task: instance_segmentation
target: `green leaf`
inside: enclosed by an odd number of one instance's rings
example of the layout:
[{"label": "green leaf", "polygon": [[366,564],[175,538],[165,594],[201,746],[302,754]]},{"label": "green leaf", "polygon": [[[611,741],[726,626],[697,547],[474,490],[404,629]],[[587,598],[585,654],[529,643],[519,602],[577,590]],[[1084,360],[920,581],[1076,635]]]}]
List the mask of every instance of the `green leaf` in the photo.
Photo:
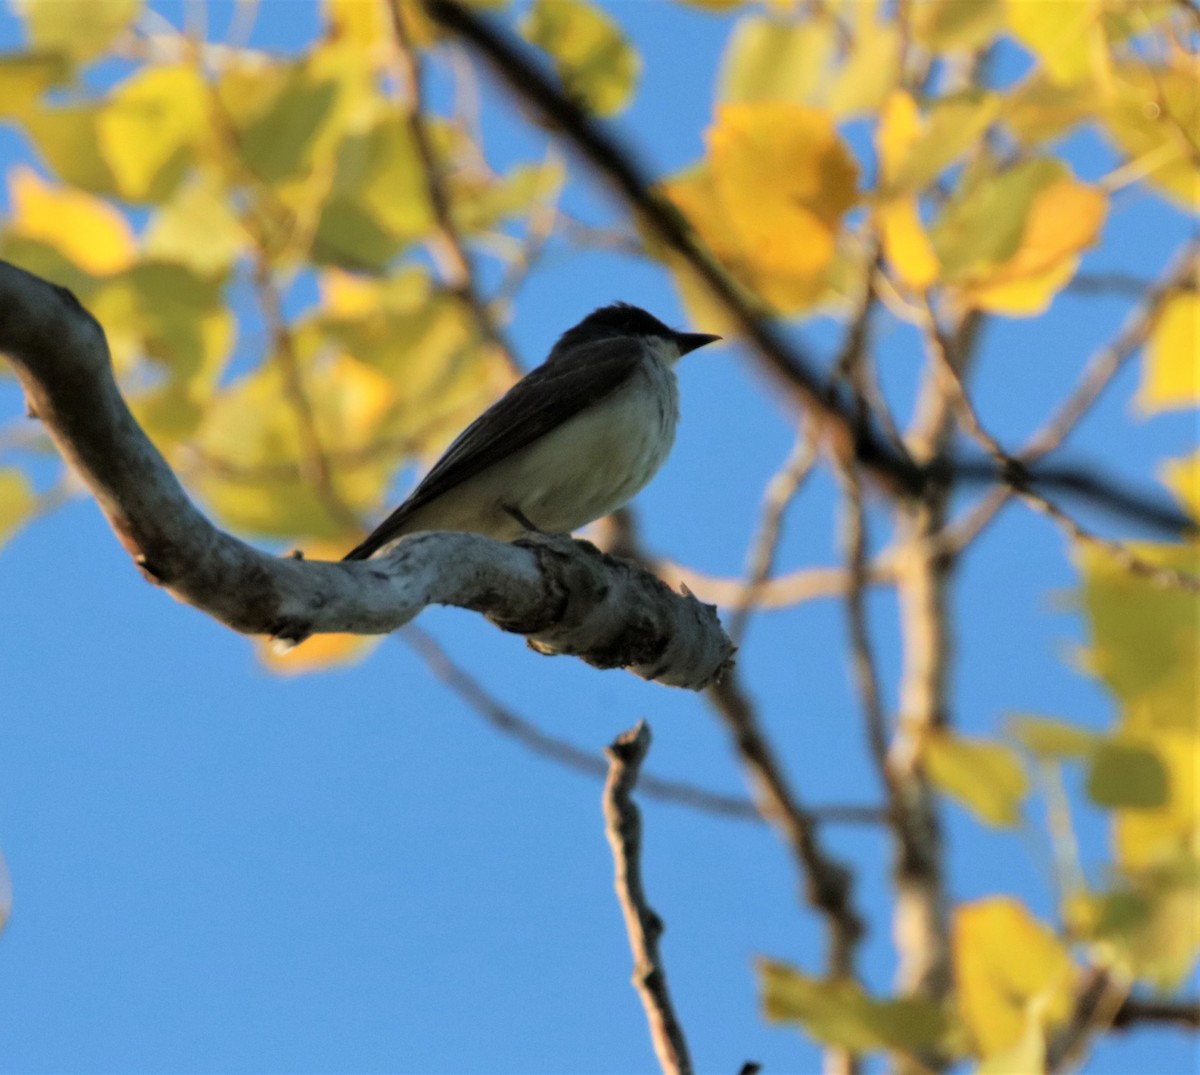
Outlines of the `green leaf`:
[{"label": "green leaf", "polygon": [[958,800],[986,823],[996,826],[1013,826],[1019,821],[1021,804],[1028,791],[1028,781],[1018,755],[1010,748],[998,742],[979,739],[969,739],[943,731],[931,737],[926,743],[923,757],[929,777],[942,792]]},{"label": "green leaf", "polygon": [[35,109],[26,116],[24,124],[38,152],[48,167],[60,180],[92,193],[113,196],[119,195],[118,184],[105,156],[97,130],[97,119],[101,109],[100,104]]},{"label": "green leaf", "polygon": [[[406,245],[427,233],[433,221],[421,163],[407,126],[400,116],[391,115],[376,123],[365,134],[349,136],[340,146],[331,194],[322,211],[313,244],[313,256],[319,263],[379,271]],[[445,141],[438,128],[438,142]]]},{"label": "green leaf", "polygon": [[[1163,728],[1194,729],[1197,725],[1196,699],[1200,690],[1195,654],[1200,650],[1200,597],[1177,589],[1157,586],[1150,580],[1131,574],[1102,549],[1080,545],[1074,552],[1083,574],[1083,603],[1092,643],[1083,657],[1087,668],[1102,679],[1121,703],[1123,726],[1141,731]],[[1136,545],[1132,549],[1140,558],[1195,574],[1200,572],[1200,551],[1197,547]]]},{"label": "green leaf", "polygon": [[1095,750],[1099,739],[1095,734],[1064,721],[1029,715],[1016,715],[1009,718],[1007,731],[1027,749],[1036,755],[1053,758],[1089,758]]},{"label": "green leaf", "polygon": [[535,0],[532,8],[521,24],[521,33],[532,43],[549,53],[566,92],[598,115],[612,115],[626,107],[635,89],[641,71],[641,58],[613,19],[601,9],[583,0]]},{"label": "green leaf", "polygon": [[16,13],[24,19],[30,43],[35,49],[62,52],[78,60],[86,60],[104,53],[116,38],[140,13],[143,0],[11,0]]},{"label": "green leaf", "polygon": [[1151,809],[1164,805],[1168,799],[1168,776],[1161,760],[1153,749],[1133,743],[1110,740],[1101,743],[1094,753],[1087,788],[1089,797],[1097,804],[1108,808],[1137,809]]},{"label": "green leaf", "polygon": [[948,1035],[948,1021],[938,1005],[930,1000],[914,998],[879,1000],[866,993],[854,982],[843,980],[830,981],[810,977],[787,964],[761,959],[758,963],[761,997],[767,1020],[799,1024],[816,1040],[858,1051],[885,1049],[920,1050],[939,1044]]},{"label": "green leaf", "polygon": [[964,181],[938,218],[931,231],[931,237],[946,279],[958,278],[974,268],[997,266],[1012,257],[1019,248],[1032,203],[1038,191],[1067,174],[1065,166],[1053,159],[1038,159],[1024,162],[999,172],[980,170]]},{"label": "green leaf", "polygon": [[15,467],[0,468],[0,545],[7,541],[31,515],[37,506],[37,499],[31,484],[24,472]]},{"label": "green leaf", "polygon": [[729,102],[791,101],[797,103],[814,103],[824,85],[830,64],[836,59],[836,29],[831,20],[818,18],[796,23],[755,15],[741,18],[733,30],[721,64],[719,99]]}]

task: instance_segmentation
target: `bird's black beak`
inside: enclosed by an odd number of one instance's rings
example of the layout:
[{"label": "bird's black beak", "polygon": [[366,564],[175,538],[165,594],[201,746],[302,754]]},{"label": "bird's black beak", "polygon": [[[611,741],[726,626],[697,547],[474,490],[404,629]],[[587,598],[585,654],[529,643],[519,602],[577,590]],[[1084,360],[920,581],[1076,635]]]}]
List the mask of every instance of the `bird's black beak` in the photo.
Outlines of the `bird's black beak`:
[{"label": "bird's black beak", "polygon": [[722,339],[719,335],[699,333],[682,333],[676,333],[675,338],[681,355],[686,354],[692,351]]}]

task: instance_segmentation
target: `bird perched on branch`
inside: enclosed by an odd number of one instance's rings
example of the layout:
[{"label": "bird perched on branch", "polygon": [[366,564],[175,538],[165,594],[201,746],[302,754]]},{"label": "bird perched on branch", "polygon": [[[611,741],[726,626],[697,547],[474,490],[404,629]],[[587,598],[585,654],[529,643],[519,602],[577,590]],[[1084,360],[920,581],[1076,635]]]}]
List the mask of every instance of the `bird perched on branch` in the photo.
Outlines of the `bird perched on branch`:
[{"label": "bird perched on branch", "polygon": [[459,435],[410,496],[344,559],[361,561],[383,551],[399,538],[418,531],[445,530],[477,532],[510,542],[525,532],[568,533],[621,507],[645,486],[665,461],[673,444],[678,417],[678,391],[673,365],[683,355],[721,338],[711,334],[676,332],[637,306],[619,303],[597,309],[560,337],[544,363],[524,377]]}]

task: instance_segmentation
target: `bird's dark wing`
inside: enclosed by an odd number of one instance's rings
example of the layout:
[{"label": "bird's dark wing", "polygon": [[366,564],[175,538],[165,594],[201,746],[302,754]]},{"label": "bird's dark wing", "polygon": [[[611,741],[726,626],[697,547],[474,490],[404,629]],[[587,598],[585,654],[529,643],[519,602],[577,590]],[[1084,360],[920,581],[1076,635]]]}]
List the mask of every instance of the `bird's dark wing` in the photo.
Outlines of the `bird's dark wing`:
[{"label": "bird's dark wing", "polygon": [[405,501],[344,559],[366,559],[390,540],[415,511],[471,477],[555,429],[582,410],[612,393],[633,375],[641,358],[643,344],[637,339],[610,338],[572,349],[569,362],[554,359],[531,371],[463,431]]}]

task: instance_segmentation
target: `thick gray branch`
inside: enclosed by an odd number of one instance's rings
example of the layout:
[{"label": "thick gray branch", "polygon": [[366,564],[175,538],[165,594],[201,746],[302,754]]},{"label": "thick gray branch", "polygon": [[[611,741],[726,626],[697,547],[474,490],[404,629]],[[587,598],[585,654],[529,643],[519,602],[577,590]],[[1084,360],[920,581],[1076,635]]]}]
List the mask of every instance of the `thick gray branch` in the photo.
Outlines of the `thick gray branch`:
[{"label": "thick gray branch", "polygon": [[132,417],[114,380],[103,330],[69,292],[0,260],[0,344],[24,389],[31,412],[40,419],[66,460],[91,491],[123,545],[150,579],[236,631],[293,640],[324,632],[386,633],[413,619],[428,603],[452,605],[481,612],[503,629],[523,634],[542,653],[575,655],[598,667],[625,667],[643,678],[699,690],[717,679],[731,661],[733,649],[712,608],[689,595],[679,595],[634,564],[601,554],[589,544],[562,538],[532,536],[513,545],[466,533],[425,533],[407,538],[386,558],[354,563],[317,562],[270,556],[217,529],[191,502],[171,469]]}]

